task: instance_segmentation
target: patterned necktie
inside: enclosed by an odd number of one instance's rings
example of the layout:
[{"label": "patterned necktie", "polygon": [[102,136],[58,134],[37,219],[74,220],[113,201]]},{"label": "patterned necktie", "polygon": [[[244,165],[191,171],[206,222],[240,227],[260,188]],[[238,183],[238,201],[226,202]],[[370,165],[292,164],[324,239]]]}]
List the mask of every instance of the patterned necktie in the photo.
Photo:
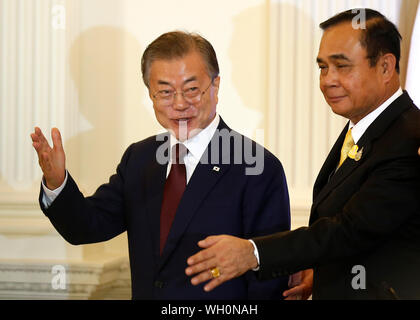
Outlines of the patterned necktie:
[{"label": "patterned necktie", "polygon": [[341,166],[348,156],[348,154],[353,147],[354,145],[354,141],[352,137],[351,130],[353,129],[351,129],[347,132],[341,151],[340,161],[338,167],[338,168],[341,167]]},{"label": "patterned necktie", "polygon": [[160,254],[162,254],[174,217],[186,186],[186,168],[183,159],[188,149],[182,144],[177,144],[172,147],[172,162],[170,172],[165,183],[160,218]]}]

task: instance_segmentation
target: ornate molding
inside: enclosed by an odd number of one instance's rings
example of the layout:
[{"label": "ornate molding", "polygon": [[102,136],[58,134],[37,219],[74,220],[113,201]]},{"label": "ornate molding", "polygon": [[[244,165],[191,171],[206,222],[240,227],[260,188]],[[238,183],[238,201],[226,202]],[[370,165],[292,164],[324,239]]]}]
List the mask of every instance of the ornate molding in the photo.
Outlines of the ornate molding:
[{"label": "ornate molding", "polygon": [[56,235],[57,233],[49,221],[45,221],[44,219],[40,218],[26,218],[22,219],[0,218],[0,234],[6,236],[12,236],[29,235],[33,236],[48,235]]},{"label": "ornate molding", "polygon": [[[73,262],[63,261],[50,261],[46,262],[40,261],[10,261],[0,260],[0,299],[131,299],[131,286],[129,264],[128,257],[113,257],[115,258],[100,259],[93,261],[77,261]],[[58,288],[54,288],[54,278],[56,275],[53,271],[54,266],[58,266],[65,270],[65,283],[64,287]]]}]

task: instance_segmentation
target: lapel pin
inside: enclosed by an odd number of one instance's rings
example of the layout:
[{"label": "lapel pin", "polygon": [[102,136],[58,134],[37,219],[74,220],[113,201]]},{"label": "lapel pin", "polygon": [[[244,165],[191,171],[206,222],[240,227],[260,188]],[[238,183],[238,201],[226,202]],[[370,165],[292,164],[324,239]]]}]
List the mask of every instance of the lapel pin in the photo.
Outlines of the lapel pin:
[{"label": "lapel pin", "polygon": [[355,158],[355,159],[353,160],[358,161],[362,158],[363,150],[363,146],[362,149],[356,153]]},{"label": "lapel pin", "polygon": [[213,169],[213,171],[219,172],[220,170],[220,168],[216,166],[214,166]]},{"label": "lapel pin", "polygon": [[357,155],[358,147],[357,145],[354,145],[350,151],[348,153],[348,157],[352,159],[355,159],[356,153]]},{"label": "lapel pin", "polygon": [[358,148],[360,148],[356,145],[354,145],[352,149],[349,151],[348,156],[350,158],[356,161],[359,161],[362,157],[363,151],[363,147],[359,152]]}]

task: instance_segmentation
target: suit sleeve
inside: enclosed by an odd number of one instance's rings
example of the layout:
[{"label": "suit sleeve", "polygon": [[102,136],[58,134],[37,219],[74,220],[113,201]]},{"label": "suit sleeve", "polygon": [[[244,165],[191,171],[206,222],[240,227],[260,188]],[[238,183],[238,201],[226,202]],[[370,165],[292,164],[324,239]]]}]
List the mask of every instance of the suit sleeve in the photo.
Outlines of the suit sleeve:
[{"label": "suit sleeve", "polygon": [[[402,225],[410,224],[410,221],[419,221],[418,216],[420,212],[420,160],[412,148],[408,151],[396,147],[391,156],[381,159],[369,174],[358,190],[347,202],[341,211],[328,217],[319,218],[311,226],[287,232],[281,232],[273,235],[260,237],[254,239],[260,255],[260,264],[259,279],[265,279],[274,278],[334,261],[373,250],[377,246],[394,235]],[[415,224],[410,227],[413,232],[418,232],[418,228]]]},{"label": "suit sleeve", "polygon": [[[244,229],[245,237],[248,238],[270,234],[276,232],[290,230],[290,210],[288,190],[286,179],[282,165],[278,159],[266,152],[263,174],[248,177],[248,187],[244,195],[244,206],[243,211]],[[288,277],[281,277],[277,279],[269,281],[259,281],[256,277],[256,273],[251,271],[245,274],[248,280],[248,299],[283,299],[283,292],[287,289]]]},{"label": "suit sleeve", "polygon": [[125,153],[114,175],[110,177],[109,182],[100,186],[92,196],[85,198],[78,188],[70,173],[68,176],[68,180],[63,190],[48,208],[45,208],[42,200],[43,192],[41,187],[39,200],[41,208],[58,232],[62,235],[65,240],[74,245],[94,243],[108,240],[120,234],[126,230],[126,226],[124,212],[124,183],[126,175],[125,169],[130,155],[131,146]]}]

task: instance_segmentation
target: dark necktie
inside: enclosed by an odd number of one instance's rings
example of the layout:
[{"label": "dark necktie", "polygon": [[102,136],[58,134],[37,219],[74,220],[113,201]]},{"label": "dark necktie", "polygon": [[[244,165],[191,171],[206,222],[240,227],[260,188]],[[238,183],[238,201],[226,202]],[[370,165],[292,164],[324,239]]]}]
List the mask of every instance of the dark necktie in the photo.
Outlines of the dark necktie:
[{"label": "dark necktie", "polygon": [[186,186],[186,168],[183,160],[184,156],[187,152],[187,148],[182,144],[177,144],[172,147],[172,162],[170,172],[165,183],[160,218],[160,254],[162,254],[174,217]]}]

